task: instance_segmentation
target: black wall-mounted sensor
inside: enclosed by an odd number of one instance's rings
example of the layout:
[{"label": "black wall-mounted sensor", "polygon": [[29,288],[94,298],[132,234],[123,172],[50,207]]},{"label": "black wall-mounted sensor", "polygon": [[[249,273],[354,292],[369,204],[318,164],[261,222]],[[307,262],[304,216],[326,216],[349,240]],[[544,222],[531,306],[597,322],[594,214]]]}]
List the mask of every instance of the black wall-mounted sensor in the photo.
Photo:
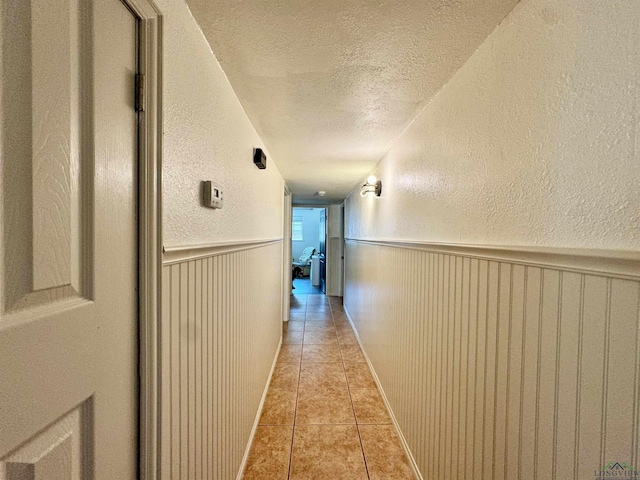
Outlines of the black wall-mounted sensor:
[{"label": "black wall-mounted sensor", "polygon": [[254,153],[253,160],[255,165],[260,169],[266,169],[266,164],[267,158],[262,149],[258,148],[254,148]]}]

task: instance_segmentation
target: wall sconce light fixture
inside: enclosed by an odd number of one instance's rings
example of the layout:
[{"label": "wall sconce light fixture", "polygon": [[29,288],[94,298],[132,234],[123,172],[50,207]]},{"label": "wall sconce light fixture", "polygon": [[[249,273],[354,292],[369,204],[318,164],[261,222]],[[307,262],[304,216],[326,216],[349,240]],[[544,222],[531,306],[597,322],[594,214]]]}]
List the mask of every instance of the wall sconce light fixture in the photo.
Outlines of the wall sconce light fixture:
[{"label": "wall sconce light fixture", "polygon": [[365,197],[370,193],[376,194],[374,196],[381,196],[382,185],[381,180],[377,180],[375,176],[369,176],[366,183],[361,187],[360,196]]}]

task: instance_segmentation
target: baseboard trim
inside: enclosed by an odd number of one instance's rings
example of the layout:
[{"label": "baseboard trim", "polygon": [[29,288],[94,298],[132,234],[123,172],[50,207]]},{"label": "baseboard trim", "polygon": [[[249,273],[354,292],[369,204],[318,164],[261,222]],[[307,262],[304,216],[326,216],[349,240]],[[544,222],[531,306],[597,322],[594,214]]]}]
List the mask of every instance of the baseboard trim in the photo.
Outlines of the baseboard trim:
[{"label": "baseboard trim", "polygon": [[640,251],[558,248],[507,246],[476,245],[426,242],[386,240],[372,240],[352,238],[346,238],[344,241],[353,243],[425,251],[436,253],[454,255],[486,260],[500,261],[530,266],[547,268],[578,273],[586,273],[623,279],[636,280],[640,279]]},{"label": "baseboard trim", "polygon": [[347,308],[343,304],[343,308],[365,358],[383,400],[383,402],[391,419],[395,431],[398,436],[402,447],[406,455],[416,480],[424,480],[407,442],[395,416],[386,395],[383,387],[367,354],[358,333],[352,318],[349,313]]},{"label": "baseboard trim", "polygon": [[282,338],[281,338],[275,355],[267,381],[258,409],[251,432],[250,433],[246,448],[240,465],[236,480],[242,480],[248,460],[255,435],[256,431],[257,430],[268,391],[282,345]]},{"label": "baseboard trim", "polygon": [[283,242],[283,238],[274,238],[271,239],[223,242],[218,242],[206,244],[178,246],[167,246],[163,247],[163,265],[170,265],[203,258],[269,246]]}]

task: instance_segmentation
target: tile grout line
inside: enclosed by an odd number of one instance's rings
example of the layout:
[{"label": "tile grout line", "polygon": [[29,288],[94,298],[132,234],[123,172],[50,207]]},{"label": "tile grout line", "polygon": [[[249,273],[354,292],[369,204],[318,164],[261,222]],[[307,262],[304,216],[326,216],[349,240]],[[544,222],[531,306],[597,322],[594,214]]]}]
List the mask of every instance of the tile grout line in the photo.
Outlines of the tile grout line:
[{"label": "tile grout line", "polygon": [[[357,418],[354,400],[352,394],[351,383],[347,374],[346,367],[347,362],[350,364],[354,362],[348,362],[343,347],[347,348],[347,353],[349,353],[351,344],[348,342],[343,344],[340,339],[336,317],[338,305],[334,305],[329,301],[311,305],[309,304],[307,295],[305,295],[304,308],[301,301],[297,308],[303,307],[302,312],[298,311],[299,314],[304,312],[304,317],[301,331],[302,335],[300,342],[300,355],[298,359],[298,376],[295,393],[296,395],[293,414],[292,436],[289,446],[289,461],[287,475],[288,480],[292,479],[293,467],[293,454],[295,439],[296,427],[298,427],[297,418],[297,413],[299,408],[300,392],[302,373],[302,368],[305,346],[306,333],[316,333],[315,328],[311,331],[307,329],[313,322],[307,323],[308,319],[307,315],[311,313],[319,317],[322,312],[329,312],[328,319],[326,317],[323,322],[335,336],[338,351],[340,355],[340,365],[345,378],[354,424],[332,423],[327,423],[317,424],[321,426],[343,425],[348,426],[355,424],[366,474],[369,480],[371,477],[370,470],[364,450],[363,441],[360,429],[360,423]],[[325,350],[328,344],[324,343],[319,343],[320,350]],[[349,330],[353,335],[353,328],[349,324]],[[328,360],[325,359],[319,363],[324,363]],[[328,324],[327,320],[331,322],[332,327]],[[323,333],[328,331],[326,329],[322,329]]]},{"label": "tile grout line", "polygon": [[304,349],[304,335],[306,332],[306,317],[308,304],[307,302],[307,298],[305,298],[305,319],[303,324],[302,335],[302,339],[300,352],[300,356],[298,364],[298,380],[295,394],[296,396],[294,409],[293,416],[293,423],[291,445],[289,459],[289,467],[287,476],[287,480],[291,479],[291,473],[293,461],[293,451],[296,427],[296,421],[298,405],[301,374],[302,360]]},{"label": "tile grout line", "polygon": [[[369,466],[368,466],[361,435],[358,419],[356,413],[352,395],[350,383],[348,377],[346,370],[344,358],[342,354],[342,350],[340,342],[338,340],[342,366],[344,372],[351,405],[354,417],[355,424],[362,455],[363,460],[366,474],[368,479],[370,479]],[[332,319],[335,328],[335,320],[333,314],[333,308],[331,305]],[[336,333],[337,335],[337,328]]]}]

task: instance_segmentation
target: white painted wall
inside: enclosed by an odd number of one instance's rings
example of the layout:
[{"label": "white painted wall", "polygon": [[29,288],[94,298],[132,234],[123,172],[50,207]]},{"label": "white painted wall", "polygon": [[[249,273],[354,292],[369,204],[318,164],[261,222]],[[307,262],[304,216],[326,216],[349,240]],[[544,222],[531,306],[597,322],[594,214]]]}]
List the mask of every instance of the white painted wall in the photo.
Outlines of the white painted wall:
[{"label": "white painted wall", "polygon": [[343,296],[343,268],[344,230],[343,209],[342,205],[329,205],[328,216],[327,277],[326,294],[332,296]]},{"label": "white painted wall", "polygon": [[627,458],[637,466],[640,427],[633,420],[640,396],[629,377],[640,371],[639,352],[640,253],[634,262],[627,262],[625,273],[598,259],[540,254],[524,256],[516,250],[467,247],[456,250],[431,245],[404,247],[377,242],[347,241],[346,307],[402,433],[424,479],[589,479],[612,458]]},{"label": "white painted wall", "polygon": [[402,135],[372,172],[383,180],[383,197],[363,199],[357,194],[349,196],[347,237],[393,239],[478,244],[574,247],[638,250],[640,243],[640,156],[638,142],[640,135],[640,3],[635,1],[527,0],[520,2]]},{"label": "white painted wall", "polygon": [[317,208],[312,209],[308,208],[293,208],[293,217],[302,217],[303,225],[303,241],[292,241],[292,257],[297,260],[300,256],[306,247],[311,246],[318,250],[319,250],[319,229],[320,213],[321,209]]},{"label": "white painted wall", "polygon": [[[163,200],[164,244],[170,246],[227,241],[275,238],[282,237],[284,183],[273,158],[268,154],[267,170],[259,170],[252,162],[253,147],[265,148],[245,113],[219,64],[184,2],[177,0],[157,0],[156,4],[163,14],[163,129]],[[223,190],[225,207],[218,211],[201,206],[200,184],[201,180],[211,180]]]},{"label": "white painted wall", "polygon": [[[633,260],[618,260],[633,273],[623,276],[570,255],[561,262],[542,256],[527,265],[521,250],[468,248],[460,256],[433,242],[508,246],[590,248],[640,251],[640,102],[640,3],[631,1],[522,0],[415,120],[371,173],[382,179],[382,197],[361,198],[355,190],[347,200],[346,307],[412,453],[425,478],[461,478],[515,478],[522,472],[537,471],[540,478],[583,478],[600,467],[600,458],[637,458],[638,429],[629,426],[628,417],[638,403],[638,390],[620,392],[627,372],[640,368],[637,359],[620,352],[638,352],[637,342],[623,342],[637,334],[639,276]],[[510,251],[510,259],[492,258],[496,251]],[[402,248],[384,240],[416,242]]]},{"label": "white painted wall", "polygon": [[[238,478],[262,396],[278,351],[282,328],[281,299],[281,280],[284,275],[280,242],[267,243],[260,246],[215,254],[197,259],[182,259],[163,265],[163,282],[162,392],[161,413],[162,425],[160,478],[164,480],[205,479],[231,480]],[[204,438],[195,432],[204,432]]]},{"label": "white painted wall", "polygon": [[[244,251],[238,245],[233,253],[168,264],[163,268],[162,347],[164,389],[161,402],[164,435],[161,440],[161,462],[163,479],[204,478],[206,468],[215,478],[234,479],[242,467],[242,459],[251,437],[251,431],[281,338],[283,248],[280,243]],[[259,170],[252,162],[253,147],[264,147],[183,0],[155,0],[163,16],[163,242],[166,247],[283,238],[284,182],[273,159],[268,152],[267,170]],[[202,207],[200,182],[209,179],[223,190],[224,206],[220,211]],[[201,391],[208,391],[217,401],[217,413],[207,416],[198,414]],[[210,445],[202,447],[193,431],[211,432]],[[218,428],[217,414],[231,422],[227,428]],[[188,395],[194,401],[185,409]],[[255,285],[267,285],[256,291]],[[229,378],[238,380],[231,386]],[[181,351],[180,357],[170,352]]]}]

